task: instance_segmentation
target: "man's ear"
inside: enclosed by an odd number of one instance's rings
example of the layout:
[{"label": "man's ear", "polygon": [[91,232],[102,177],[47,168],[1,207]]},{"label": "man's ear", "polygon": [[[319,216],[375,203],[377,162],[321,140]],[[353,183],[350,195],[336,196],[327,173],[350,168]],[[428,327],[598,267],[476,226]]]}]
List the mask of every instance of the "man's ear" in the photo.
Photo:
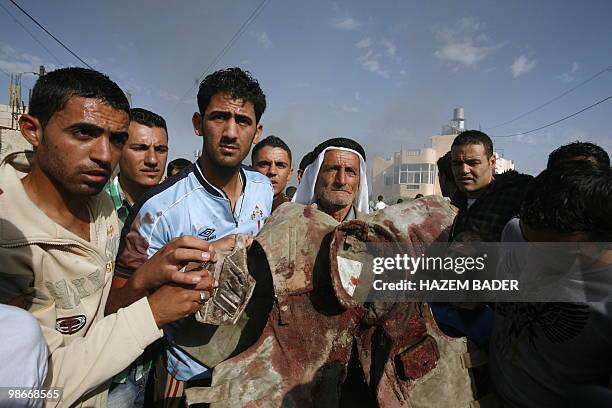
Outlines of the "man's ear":
[{"label": "man's ear", "polygon": [[263,126],[260,122],[257,126],[257,128],[252,144],[255,144],[259,142],[261,135],[263,131]]},{"label": "man's ear", "polygon": [[493,170],[492,169],[492,174],[495,175],[495,169],[496,159],[495,154],[492,154],[490,160],[490,164]]},{"label": "man's ear", "polygon": [[42,126],[39,120],[35,117],[27,114],[22,114],[19,121],[20,130],[23,137],[35,148],[39,146],[42,140],[43,135],[43,131]]},{"label": "man's ear", "polygon": [[202,119],[203,119],[200,113],[199,112],[195,112],[192,117],[192,122],[194,130],[194,133],[199,136],[204,136],[201,134],[202,126]]}]

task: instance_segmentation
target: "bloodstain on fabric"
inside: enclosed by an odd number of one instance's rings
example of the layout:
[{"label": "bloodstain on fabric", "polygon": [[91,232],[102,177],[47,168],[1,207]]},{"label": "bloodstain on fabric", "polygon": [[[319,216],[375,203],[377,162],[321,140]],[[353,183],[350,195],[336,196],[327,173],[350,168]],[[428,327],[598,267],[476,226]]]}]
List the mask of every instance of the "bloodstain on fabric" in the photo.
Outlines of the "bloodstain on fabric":
[{"label": "bloodstain on fabric", "polygon": [[[140,234],[141,219],[137,214],[130,227],[129,231],[126,235],[120,246],[119,255],[117,258],[117,271],[119,275],[125,274],[129,274],[144,264],[148,259],[148,253],[149,243]],[[151,215],[148,212],[144,217],[143,221],[151,223],[152,219]]]}]

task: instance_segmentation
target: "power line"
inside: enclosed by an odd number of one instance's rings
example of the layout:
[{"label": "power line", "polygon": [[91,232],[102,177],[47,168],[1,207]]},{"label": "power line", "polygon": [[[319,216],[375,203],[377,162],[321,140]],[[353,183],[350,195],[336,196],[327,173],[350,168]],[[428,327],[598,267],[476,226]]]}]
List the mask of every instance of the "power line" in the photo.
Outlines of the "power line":
[{"label": "power line", "polygon": [[506,138],[520,136],[535,132],[554,125],[564,121],[568,119],[578,115],[602,103],[612,99],[612,95],[611,95],[588,106],[576,112],[550,123],[540,127],[524,132],[517,133],[508,135],[504,135],[492,136],[490,137],[499,138]]},{"label": "power line", "polygon": [[11,75],[1,68],[0,67],[0,72],[4,73],[4,74],[8,76],[6,77],[10,77]]},{"label": "power line", "polygon": [[247,19],[243,23],[235,34],[231,38],[225,46],[205,69],[198,79],[181,97],[175,106],[175,110],[178,105],[194,88],[221,59],[242,35],[253,21],[263,12],[270,0],[263,0],[253,11]]},{"label": "power line", "polygon": [[57,42],[66,50],[83,64],[89,68],[94,69],[90,65],[81,58],[68,47],[61,41],[51,33],[35,19],[20,6],[13,0],[8,0],[16,7],[30,19],[40,28]]},{"label": "power line", "polygon": [[558,100],[582,86],[598,77],[604,73],[612,71],[612,65],[610,65],[580,83],[557,96],[547,101],[533,109],[526,112],[508,121],[483,129],[488,131],[497,128],[514,122],[524,117],[541,109]]},{"label": "power line", "polygon": [[201,81],[205,76],[220,60],[229,50],[233,45],[242,35],[246,30],[251,23],[261,14],[269,2],[269,0],[263,0],[255,10],[251,14],[234,35],[218,55],[204,71],[198,80]]},{"label": "power line", "polygon": [[37,38],[33,35],[33,33],[29,30],[13,15],[10,12],[4,5],[0,4],[0,6],[9,16],[16,23],[25,31],[29,34],[31,38],[35,40],[48,54],[58,62],[58,64],[62,66],[65,65]]}]

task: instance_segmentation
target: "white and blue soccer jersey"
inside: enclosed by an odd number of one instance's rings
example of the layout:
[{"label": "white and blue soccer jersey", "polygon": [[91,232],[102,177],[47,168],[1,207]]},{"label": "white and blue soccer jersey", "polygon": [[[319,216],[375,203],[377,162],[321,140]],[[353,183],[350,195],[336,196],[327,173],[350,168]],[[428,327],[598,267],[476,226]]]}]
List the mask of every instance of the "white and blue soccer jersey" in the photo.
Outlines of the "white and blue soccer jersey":
[{"label": "white and blue soccer jersey", "polygon": [[[231,234],[257,234],[271,212],[273,197],[272,185],[267,177],[245,166],[241,167],[240,172],[243,188],[232,212],[229,199],[225,193],[208,182],[204,176],[197,162],[186,168],[178,175],[152,188],[134,205],[122,231],[122,237],[115,272],[117,276],[127,278],[150,257],[171,240],[180,236],[189,235],[211,242]],[[183,381],[205,378],[211,374],[206,367],[192,358],[178,347],[172,346],[167,349],[167,370],[177,379]],[[171,340],[181,323],[176,322],[164,328],[166,340]]]}]

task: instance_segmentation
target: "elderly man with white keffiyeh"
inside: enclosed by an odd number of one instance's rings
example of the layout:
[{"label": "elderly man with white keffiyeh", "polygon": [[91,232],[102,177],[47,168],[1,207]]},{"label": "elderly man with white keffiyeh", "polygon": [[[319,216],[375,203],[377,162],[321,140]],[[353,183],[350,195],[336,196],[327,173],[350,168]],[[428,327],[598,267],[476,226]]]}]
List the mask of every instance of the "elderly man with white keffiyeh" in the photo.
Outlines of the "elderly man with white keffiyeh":
[{"label": "elderly man with white keffiyeh", "polygon": [[332,216],[339,222],[354,219],[361,218],[361,215],[369,213],[368,200],[368,190],[365,161],[365,152],[361,145],[353,140],[345,138],[332,138],[320,144],[309,154],[310,161],[305,169],[300,183],[292,201],[303,204],[316,204],[320,210]]}]

